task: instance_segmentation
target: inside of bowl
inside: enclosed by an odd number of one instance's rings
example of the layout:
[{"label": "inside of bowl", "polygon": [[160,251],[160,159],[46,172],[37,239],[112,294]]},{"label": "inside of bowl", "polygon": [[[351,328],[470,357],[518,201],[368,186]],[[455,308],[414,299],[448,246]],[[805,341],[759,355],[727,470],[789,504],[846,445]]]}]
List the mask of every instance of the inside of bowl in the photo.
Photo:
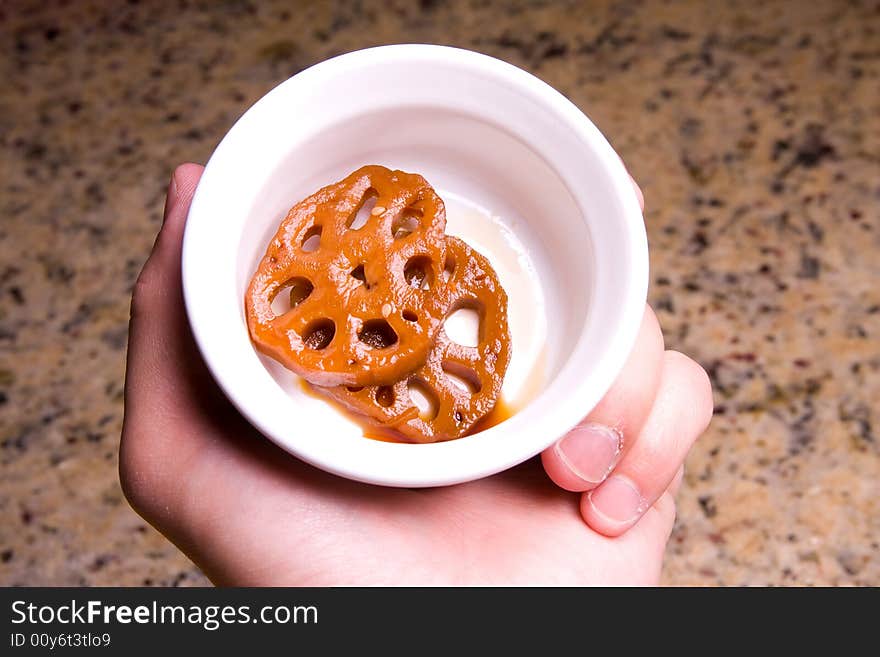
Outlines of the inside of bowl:
[{"label": "inside of bowl", "polygon": [[[422,174],[443,198],[447,208],[447,233],[461,237],[491,261],[508,295],[513,357],[501,396],[512,410],[521,410],[544,389],[566,362],[576,344],[584,324],[593,287],[591,239],[579,208],[557,173],[524,142],[497,125],[463,112],[433,107],[412,106],[376,110],[346,119],[291,147],[290,153],[278,161],[250,208],[238,251],[237,286],[241,296],[279,223],[293,204],[325,185],[333,183],[365,164],[377,164]],[[277,383],[291,395],[302,396],[302,389],[295,376],[269,359],[260,357]]]}]

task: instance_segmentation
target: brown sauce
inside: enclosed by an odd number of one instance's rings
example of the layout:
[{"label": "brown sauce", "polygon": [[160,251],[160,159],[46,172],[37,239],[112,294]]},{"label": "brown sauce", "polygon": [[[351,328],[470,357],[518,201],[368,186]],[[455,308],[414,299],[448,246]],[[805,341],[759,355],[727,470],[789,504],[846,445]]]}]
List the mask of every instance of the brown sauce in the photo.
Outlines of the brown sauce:
[{"label": "brown sauce", "polygon": [[515,408],[500,396],[492,411],[476,422],[470,430],[465,435],[465,437],[481,432],[498,425],[515,415],[518,409]]},{"label": "brown sauce", "polygon": [[[355,414],[348,410],[345,406],[314,391],[311,385],[303,379],[299,378],[299,385],[303,392],[314,398],[330,404],[339,412],[361,426],[365,438],[382,442],[411,444],[411,441],[404,440],[399,433],[394,430],[377,426],[364,416]],[[464,437],[472,436],[500,424],[514,415],[519,409],[515,408],[500,396],[492,411],[474,424]]]}]

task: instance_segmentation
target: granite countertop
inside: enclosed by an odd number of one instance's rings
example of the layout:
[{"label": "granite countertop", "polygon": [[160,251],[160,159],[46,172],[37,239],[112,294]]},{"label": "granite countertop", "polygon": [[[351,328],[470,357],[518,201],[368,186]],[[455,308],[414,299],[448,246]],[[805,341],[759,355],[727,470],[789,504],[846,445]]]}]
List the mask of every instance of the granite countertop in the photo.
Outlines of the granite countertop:
[{"label": "granite countertop", "polygon": [[130,289],[159,226],[165,186],[175,163],[204,160],[235,119],[272,86],[314,62],[359,47],[405,41],[448,43],[485,52],[522,66],[557,87],[588,113],[620,152],[645,191],[652,264],[650,295],[670,347],[689,353],[708,369],[715,385],[716,417],[690,458],[663,578],[669,584],[880,584],[880,284],[880,8],[875,1],[797,3],[511,2],[504,9],[487,2],[293,3],[228,0],[200,5],[154,2],[9,3],[0,7],[0,164],[0,460],[0,584],[205,584],[204,575],[130,509],[118,488],[117,457]]}]

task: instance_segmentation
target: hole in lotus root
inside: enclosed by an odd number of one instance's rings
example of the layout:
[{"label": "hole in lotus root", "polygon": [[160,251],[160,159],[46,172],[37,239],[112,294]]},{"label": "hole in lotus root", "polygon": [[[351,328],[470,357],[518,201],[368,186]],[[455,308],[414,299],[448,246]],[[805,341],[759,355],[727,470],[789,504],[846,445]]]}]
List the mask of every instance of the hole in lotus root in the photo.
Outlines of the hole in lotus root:
[{"label": "hole in lotus root", "polygon": [[439,411],[439,401],[435,392],[423,380],[414,377],[409,380],[407,384],[408,393],[412,403],[419,409],[419,417],[426,422],[435,419]]},{"label": "hole in lotus root", "polygon": [[443,372],[452,383],[463,391],[472,395],[480,392],[482,385],[478,375],[474,370],[467,366],[454,361],[443,361],[442,366]]},{"label": "hole in lotus root", "polygon": [[393,405],[395,400],[395,395],[393,387],[389,386],[381,386],[376,389],[375,396],[376,403],[383,407],[387,408]]},{"label": "hole in lotus root", "polygon": [[408,310],[404,310],[402,314],[403,319],[410,322],[418,322],[418,316],[415,312]]},{"label": "hole in lotus root", "polygon": [[313,285],[308,279],[301,277],[294,277],[285,283],[276,294],[271,305],[272,310],[276,317],[282,315],[306,300],[313,291]]},{"label": "hole in lotus root", "polygon": [[332,341],[335,335],[335,324],[330,318],[322,318],[310,322],[303,333],[303,341],[308,348],[315,350],[321,350],[327,347]]},{"label": "hole in lotus root", "polygon": [[431,269],[431,259],[427,256],[412,256],[407,262],[404,268],[404,279],[409,286],[422,290],[428,290],[433,283]]},{"label": "hole in lotus root", "polygon": [[394,239],[401,239],[406,237],[418,229],[420,224],[420,220],[422,215],[422,211],[412,208],[407,208],[392,222],[391,231]]},{"label": "hole in lotus root", "polygon": [[[358,209],[349,219],[347,223],[347,227],[352,230],[358,230],[365,225],[376,209],[377,193],[373,188],[368,189]],[[375,214],[381,214],[383,209]]]},{"label": "hole in lotus root", "polygon": [[368,346],[375,349],[381,349],[389,347],[397,343],[398,337],[395,331],[385,319],[373,319],[365,322],[358,334],[359,339]]},{"label": "hole in lotus root", "polygon": [[356,393],[361,391],[362,389],[363,391],[363,386],[346,386],[347,390],[352,393]]},{"label": "hole in lotus root", "polygon": [[307,253],[315,252],[319,248],[322,231],[322,226],[313,226],[308,230],[303,238],[302,245],[302,250]]},{"label": "hole in lotus root", "polygon": [[458,344],[467,347],[478,347],[481,330],[481,321],[480,314],[476,306],[466,302],[449,315],[445,320],[444,329],[448,338]]},{"label": "hole in lotus root", "polygon": [[444,282],[448,282],[455,270],[456,264],[454,257],[452,255],[448,255],[445,261],[442,275],[443,275]]},{"label": "hole in lotus root", "polygon": [[365,288],[368,289],[371,287],[366,279],[363,263],[351,271],[350,274],[352,277],[360,281],[364,284]]}]

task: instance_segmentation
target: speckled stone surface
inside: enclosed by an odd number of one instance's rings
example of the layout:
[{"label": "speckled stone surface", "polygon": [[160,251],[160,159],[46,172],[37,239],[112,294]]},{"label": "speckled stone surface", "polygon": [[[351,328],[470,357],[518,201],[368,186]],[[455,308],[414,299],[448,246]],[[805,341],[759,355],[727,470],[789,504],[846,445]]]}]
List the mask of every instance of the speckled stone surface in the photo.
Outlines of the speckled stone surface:
[{"label": "speckled stone surface", "polygon": [[592,2],[391,2],[289,3],[228,0],[220,2],[11,2],[0,5],[0,419],[0,584],[202,584],[208,581],[174,548],[129,509],[119,489],[116,467],[130,289],[159,225],[165,185],[176,162],[206,160],[217,141],[249,105],[287,76],[331,55],[371,45],[404,41],[444,43],[480,50],[529,69],[561,90],[589,114],[620,152],[645,191],[652,260],[651,296],[671,347],[685,351],[706,366],[715,384],[717,417],[690,457],[663,578],[669,584],[880,584],[880,111],[880,2]]}]

